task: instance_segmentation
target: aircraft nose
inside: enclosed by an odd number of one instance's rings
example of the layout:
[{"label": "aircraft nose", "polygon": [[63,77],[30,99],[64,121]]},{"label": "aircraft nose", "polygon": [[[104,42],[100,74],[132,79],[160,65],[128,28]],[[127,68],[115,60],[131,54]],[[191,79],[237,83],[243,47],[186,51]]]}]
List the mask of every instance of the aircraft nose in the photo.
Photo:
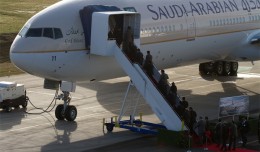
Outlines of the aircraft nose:
[{"label": "aircraft nose", "polygon": [[18,34],[14,40],[10,48],[10,59],[12,63],[20,69],[24,71],[26,71],[25,66],[26,68],[25,63],[25,62],[22,51],[23,51],[22,42],[21,38]]},{"label": "aircraft nose", "polygon": [[18,53],[16,52],[20,52],[18,50],[17,43],[19,38],[17,38],[17,35],[16,37],[12,44],[10,48],[10,59],[13,64],[17,66],[18,65],[17,62],[18,64],[17,59],[18,61],[16,54]]}]

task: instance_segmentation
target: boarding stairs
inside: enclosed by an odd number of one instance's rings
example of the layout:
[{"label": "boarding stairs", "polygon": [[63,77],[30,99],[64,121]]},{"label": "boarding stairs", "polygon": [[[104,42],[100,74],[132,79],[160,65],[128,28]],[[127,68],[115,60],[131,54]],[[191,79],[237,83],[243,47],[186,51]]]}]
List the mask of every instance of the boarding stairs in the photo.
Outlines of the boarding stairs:
[{"label": "boarding stairs", "polygon": [[[129,60],[129,59],[119,47],[115,46],[114,53],[115,58],[120,65],[127,74],[131,79],[132,82],[141,95],[142,95],[147,103],[165,126],[168,130],[172,130],[177,131],[186,130],[188,129],[183,123],[180,117],[174,109],[168,102],[160,92],[152,81],[144,71],[140,65]],[[158,81],[160,74],[156,68],[154,66],[154,78]]]},{"label": "boarding stairs", "polygon": [[[184,123],[179,116],[159,91],[156,86],[150,79],[139,65],[135,63],[132,63],[117,44],[115,40],[108,40],[108,34],[111,26],[115,23],[121,27],[123,33],[125,33],[128,27],[132,27],[133,36],[135,45],[140,49],[140,30],[141,18],[140,14],[136,12],[122,11],[107,11],[103,12],[91,12],[92,19],[91,30],[92,35],[85,34],[85,39],[87,40],[91,38],[90,47],[90,54],[112,57],[113,56],[131,79],[132,82],[137,89],[144,98],[154,112],[168,130],[179,131],[184,130],[188,130],[188,127]],[[157,81],[160,75],[157,69],[154,68],[154,77]],[[82,18],[82,22],[84,29],[88,29],[88,26],[85,27],[83,21],[86,21],[87,19]],[[95,7],[100,7],[98,6],[92,6]],[[105,5],[101,7],[106,7]]]}]

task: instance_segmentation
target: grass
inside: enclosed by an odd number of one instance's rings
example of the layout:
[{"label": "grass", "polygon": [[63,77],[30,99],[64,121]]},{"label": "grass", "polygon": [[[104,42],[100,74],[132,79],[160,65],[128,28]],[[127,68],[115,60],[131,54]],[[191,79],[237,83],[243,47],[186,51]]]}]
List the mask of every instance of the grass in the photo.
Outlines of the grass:
[{"label": "grass", "polygon": [[41,10],[52,4],[53,4],[59,1],[60,0],[1,0],[0,3],[0,77],[3,76],[7,76],[9,75],[23,73],[13,65],[10,63],[9,56],[9,52],[12,42],[19,31],[28,19]]}]

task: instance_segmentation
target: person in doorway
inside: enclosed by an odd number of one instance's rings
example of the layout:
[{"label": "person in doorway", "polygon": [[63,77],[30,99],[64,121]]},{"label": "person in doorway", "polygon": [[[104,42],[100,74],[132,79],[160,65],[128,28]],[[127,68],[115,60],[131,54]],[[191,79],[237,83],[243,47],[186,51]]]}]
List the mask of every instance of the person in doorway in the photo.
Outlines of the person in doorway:
[{"label": "person in doorway", "polygon": [[134,42],[133,38],[134,40],[133,33],[130,25],[129,27],[128,25],[125,37],[125,39],[129,46],[132,45],[133,45]]},{"label": "person in doorway", "polygon": [[122,33],[122,29],[121,28],[116,26],[114,33],[114,34],[116,38],[116,42],[119,47],[121,47],[121,44],[123,40],[122,41],[123,34]]},{"label": "person in doorway", "polygon": [[234,121],[233,119],[232,122],[230,126],[229,137],[229,148],[228,148],[230,151],[233,144],[233,149],[231,150],[235,150],[236,148],[236,140],[238,135],[237,130],[237,126]]}]

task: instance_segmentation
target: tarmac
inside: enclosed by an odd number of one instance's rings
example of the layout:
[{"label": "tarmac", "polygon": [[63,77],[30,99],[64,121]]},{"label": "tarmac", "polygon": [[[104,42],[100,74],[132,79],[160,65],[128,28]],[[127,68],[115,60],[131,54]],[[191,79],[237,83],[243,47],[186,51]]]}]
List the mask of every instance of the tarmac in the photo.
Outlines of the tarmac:
[{"label": "tarmac", "polygon": [[[57,121],[54,113],[55,109],[48,113],[36,114],[42,111],[35,109],[29,104],[26,110],[34,114],[30,114],[24,113],[24,109],[15,109],[9,113],[0,110],[0,147],[1,151],[6,152],[17,151],[15,152],[32,151],[89,151],[148,151],[152,152],[163,151],[187,151],[187,149],[182,149],[175,147],[158,144],[156,137],[146,136],[131,132],[123,129],[115,128],[112,133],[107,133],[102,124],[103,118],[109,121],[111,117],[119,114],[122,103],[129,81],[129,77],[123,77],[97,82],[87,82],[77,84],[76,92],[72,94],[72,99],[71,104],[76,106],[78,111],[78,115],[75,122]],[[240,63],[239,72],[237,77],[201,77],[198,72],[198,65],[194,65],[171,69],[167,69],[166,72],[169,76],[169,82],[174,81],[178,89],[178,95],[185,96],[189,104],[197,113],[198,116],[208,116],[210,120],[216,120],[218,117],[220,98],[233,96],[248,95],[250,102],[249,107],[250,115],[256,115],[260,113],[260,60],[253,66],[248,62]],[[27,94],[34,105],[38,107],[47,108],[54,97],[55,91],[43,89],[43,79],[26,74],[7,77],[0,77],[0,81],[13,81],[24,84],[27,90]],[[155,115],[136,90],[133,88],[128,95],[129,107],[133,106],[131,101],[140,100],[136,113],[142,113],[144,121],[156,123],[160,123],[160,121]],[[256,136],[252,135],[249,142],[252,146],[249,143],[248,149],[252,149],[259,151],[259,144],[256,140]],[[129,119],[130,109],[123,119]],[[203,149],[195,148],[190,151],[203,151]],[[57,104],[63,104],[58,99]]]}]

